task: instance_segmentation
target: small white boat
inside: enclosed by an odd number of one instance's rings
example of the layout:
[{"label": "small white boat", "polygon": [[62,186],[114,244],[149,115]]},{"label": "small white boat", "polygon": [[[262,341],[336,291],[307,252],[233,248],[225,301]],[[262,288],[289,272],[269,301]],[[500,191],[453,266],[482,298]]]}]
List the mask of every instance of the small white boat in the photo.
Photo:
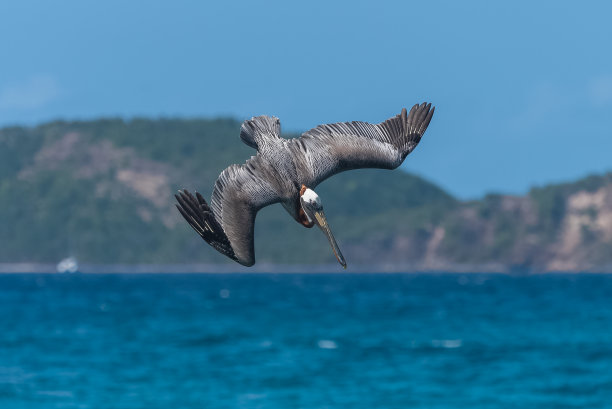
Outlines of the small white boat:
[{"label": "small white boat", "polygon": [[77,273],[78,271],[78,263],[75,257],[69,257],[62,260],[58,263],[56,268],[58,273]]}]

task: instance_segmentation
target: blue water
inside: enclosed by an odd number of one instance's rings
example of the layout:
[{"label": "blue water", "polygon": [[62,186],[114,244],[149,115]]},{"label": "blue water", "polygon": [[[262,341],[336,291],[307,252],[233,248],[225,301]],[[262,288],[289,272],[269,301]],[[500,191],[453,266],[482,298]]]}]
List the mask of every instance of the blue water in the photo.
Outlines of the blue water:
[{"label": "blue water", "polygon": [[0,275],[0,409],[27,408],[352,408],[612,408],[612,275],[575,275],[514,277],[491,275],[349,275]]}]

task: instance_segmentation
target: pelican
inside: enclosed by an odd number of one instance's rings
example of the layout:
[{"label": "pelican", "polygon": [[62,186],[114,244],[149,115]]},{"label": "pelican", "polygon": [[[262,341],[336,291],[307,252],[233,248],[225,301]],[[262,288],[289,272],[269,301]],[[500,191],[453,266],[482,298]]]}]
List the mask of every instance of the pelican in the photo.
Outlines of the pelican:
[{"label": "pelican", "polygon": [[245,266],[252,266],[255,262],[254,239],[254,224],[257,212],[266,206],[279,202],[295,220],[306,228],[311,228],[316,224],[326,235],[336,259],[345,269],[347,264],[340,250],[325,216],[321,200],[313,189],[321,182],[333,175],[348,170],[362,168],[396,169],[419,143],[431,120],[435,109],[429,103],[415,104],[408,114],[405,108],[397,115],[381,123],[349,122],[319,125],[295,139],[285,139],[280,137],[280,121],[277,117],[260,116],[244,121],[241,127],[240,139],[258,152],[242,165],[233,164],[222,172],[215,183],[210,207],[200,193],[192,194],[185,188],[176,195],[178,210],[193,229],[213,248],[235,261]]}]

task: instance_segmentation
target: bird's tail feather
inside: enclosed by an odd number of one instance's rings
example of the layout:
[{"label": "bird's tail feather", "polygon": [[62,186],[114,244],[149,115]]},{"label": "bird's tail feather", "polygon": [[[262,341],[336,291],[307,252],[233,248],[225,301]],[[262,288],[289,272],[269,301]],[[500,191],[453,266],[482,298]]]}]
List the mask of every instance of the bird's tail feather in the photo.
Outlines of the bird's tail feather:
[{"label": "bird's tail feather", "polygon": [[223,229],[215,217],[214,214],[201,194],[196,191],[196,198],[185,188],[175,196],[178,202],[176,206],[180,213],[194,230],[211,246],[221,253],[236,261],[236,257],[229,241]]}]

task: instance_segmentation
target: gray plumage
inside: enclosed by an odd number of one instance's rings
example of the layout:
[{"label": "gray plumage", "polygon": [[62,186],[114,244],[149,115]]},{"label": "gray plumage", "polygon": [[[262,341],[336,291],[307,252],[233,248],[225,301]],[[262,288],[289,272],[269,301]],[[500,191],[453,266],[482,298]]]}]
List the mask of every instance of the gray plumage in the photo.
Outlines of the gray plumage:
[{"label": "gray plumage", "polygon": [[320,125],[295,139],[280,138],[280,121],[276,117],[261,116],[245,121],[242,125],[240,135],[243,142],[257,150],[257,154],[242,165],[231,165],[221,173],[215,184],[210,207],[198,192],[195,197],[185,189],[177,195],[179,211],[196,232],[215,249],[243,265],[250,266],[255,263],[254,248],[254,223],[257,212],[262,208],[274,203],[280,203],[300,223],[300,191],[303,185],[312,189],[328,177],[346,170],[362,168],[376,168],[393,169],[399,166],[420,141],[432,118],[434,111],[430,104],[424,103],[413,106],[409,113],[405,109],[398,115],[378,124],[351,122]]}]

